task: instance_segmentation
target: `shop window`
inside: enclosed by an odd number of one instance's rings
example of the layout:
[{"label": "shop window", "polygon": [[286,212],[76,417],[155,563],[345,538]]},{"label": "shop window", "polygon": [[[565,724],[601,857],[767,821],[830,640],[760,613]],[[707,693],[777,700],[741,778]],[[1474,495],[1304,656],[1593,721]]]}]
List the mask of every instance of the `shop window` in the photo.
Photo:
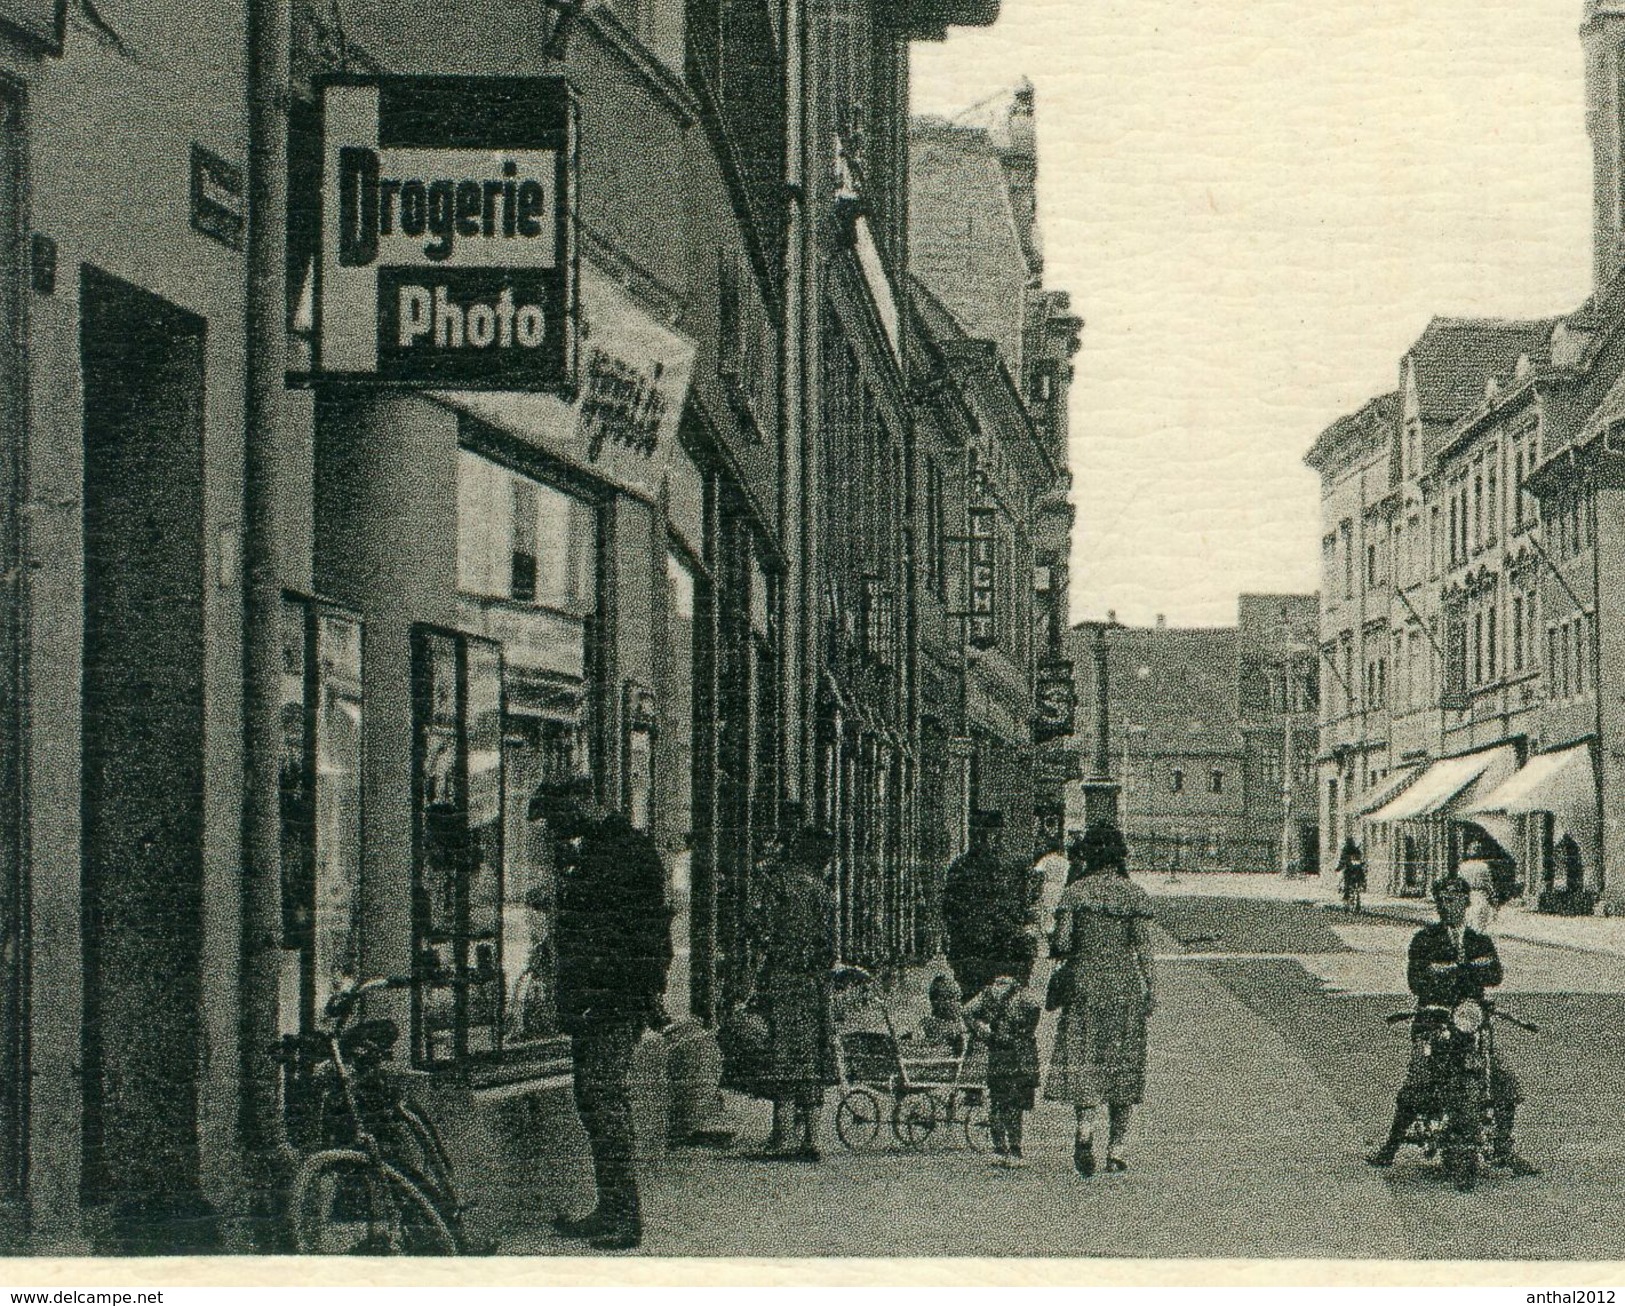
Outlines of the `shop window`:
[{"label": "shop window", "polygon": [[504,993],[502,949],[504,812],[501,647],[493,641],[419,627],[413,632],[414,804],[414,1016],[416,1061],[430,1067],[492,1058],[501,1051]]},{"label": "shop window", "polygon": [[[544,782],[592,772],[591,736],[596,668],[593,639],[598,599],[598,510],[593,503],[465,449],[459,455],[458,623],[467,636],[424,635],[419,642],[430,667],[419,667],[420,689],[433,680],[433,666],[460,658],[483,676],[469,679],[469,702],[488,706],[490,657],[466,650],[500,650],[496,745],[481,756],[485,771],[498,775],[498,837],[486,837],[478,850],[490,864],[462,871],[429,865],[423,889],[445,875],[468,875],[481,896],[459,908],[453,884],[451,921],[431,920],[423,940],[433,963],[452,983],[426,991],[420,1058],[430,1064],[502,1054],[505,1059],[532,1059],[557,1046],[556,965],[557,870],[545,827],[528,819],[529,796]],[[446,823],[455,844],[463,817],[455,809],[419,815],[427,830]],[[435,738],[463,727],[423,718],[418,728]],[[456,708],[454,677],[440,693],[442,714]],[[419,694],[418,708],[427,713],[436,700]],[[463,653],[441,648],[447,638]]]},{"label": "shop window", "polygon": [[279,772],[284,944],[298,973],[285,988],[289,1002],[280,1019],[285,1033],[309,1027],[333,992],[359,978],[358,911],[362,830],[362,623],[355,614],[295,595],[284,598],[281,616],[281,753]]}]

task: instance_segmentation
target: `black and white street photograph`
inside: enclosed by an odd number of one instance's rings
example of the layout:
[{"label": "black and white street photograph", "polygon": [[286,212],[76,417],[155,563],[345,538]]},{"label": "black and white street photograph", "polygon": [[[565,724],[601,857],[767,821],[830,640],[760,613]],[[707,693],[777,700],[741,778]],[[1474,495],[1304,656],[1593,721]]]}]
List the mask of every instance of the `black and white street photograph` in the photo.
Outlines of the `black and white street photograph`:
[{"label": "black and white street photograph", "polygon": [[701,1275],[728,1260],[815,1278],[821,1265],[1033,1261],[1035,1275],[1251,1276],[1518,1273],[1603,1282],[1625,1216],[1625,580],[1625,0],[0,0],[0,1259],[9,1286],[55,1265],[270,1267],[268,1282],[543,1283],[551,1273]]}]

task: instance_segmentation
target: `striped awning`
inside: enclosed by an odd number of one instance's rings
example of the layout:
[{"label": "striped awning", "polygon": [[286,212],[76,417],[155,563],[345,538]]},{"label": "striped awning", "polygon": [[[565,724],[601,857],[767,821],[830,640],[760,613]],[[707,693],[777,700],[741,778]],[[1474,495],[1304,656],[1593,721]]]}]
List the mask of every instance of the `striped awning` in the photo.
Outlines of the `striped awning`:
[{"label": "striped awning", "polygon": [[1596,777],[1590,744],[1580,744],[1533,756],[1527,764],[1494,788],[1464,807],[1463,815],[1504,813],[1510,816],[1538,812],[1552,812],[1563,830],[1575,833],[1590,832],[1596,828]]},{"label": "striped awning", "polygon": [[1369,814],[1368,819],[1378,822],[1417,820],[1448,814],[1459,806],[1472,801],[1481,786],[1498,784],[1516,769],[1516,751],[1509,743],[1461,756],[1440,759],[1431,763],[1416,781],[1382,806]]}]

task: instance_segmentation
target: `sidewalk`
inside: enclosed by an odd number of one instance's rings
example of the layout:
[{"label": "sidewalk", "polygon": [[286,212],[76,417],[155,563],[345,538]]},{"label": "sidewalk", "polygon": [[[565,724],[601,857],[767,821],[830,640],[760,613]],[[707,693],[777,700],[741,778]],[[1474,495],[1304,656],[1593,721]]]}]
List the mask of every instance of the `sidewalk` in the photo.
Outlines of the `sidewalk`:
[{"label": "sidewalk", "polygon": [[[1381,1175],[1356,1161],[1373,1122],[1353,1119],[1326,1098],[1325,1085],[1280,1036],[1206,973],[1184,967],[1167,977],[1151,1040],[1147,1102],[1134,1125],[1129,1173],[1080,1181],[1071,1164],[1071,1111],[1042,1101],[1027,1122],[1030,1170],[1002,1171],[943,1132],[917,1152],[886,1139],[855,1154],[841,1146],[832,1127],[838,1092],[829,1093],[819,1166],[772,1165],[744,1155],[767,1134],[767,1109],[761,1103],[729,1098],[740,1138],[729,1152],[678,1149],[649,1174],[643,1191],[647,1256],[1276,1256],[1333,1257],[1405,1256],[1414,1250]],[[543,1210],[512,1228],[501,1249],[505,1255],[580,1254],[580,1246],[550,1236]],[[907,1006],[923,976],[911,975],[896,999]],[[1056,1018],[1047,1016],[1041,1029],[1046,1051]]]},{"label": "sidewalk", "polygon": [[[1319,904],[1328,910],[1342,912],[1343,908],[1334,878],[1326,876],[1291,879],[1272,874],[1186,873],[1171,881],[1165,873],[1137,873],[1132,878],[1154,896],[1197,896],[1234,897]],[[1625,917],[1562,917],[1533,912],[1518,902],[1503,906],[1492,924],[1492,933],[1498,937],[1625,958]],[[1430,900],[1403,898],[1367,893],[1362,900],[1366,914],[1425,922],[1436,919]]]}]

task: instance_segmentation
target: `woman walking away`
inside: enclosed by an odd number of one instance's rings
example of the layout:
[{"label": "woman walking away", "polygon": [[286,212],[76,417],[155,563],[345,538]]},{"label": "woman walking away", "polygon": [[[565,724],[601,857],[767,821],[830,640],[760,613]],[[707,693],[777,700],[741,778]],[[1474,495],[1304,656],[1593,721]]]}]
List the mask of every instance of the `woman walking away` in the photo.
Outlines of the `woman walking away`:
[{"label": "woman walking away", "polygon": [[1345,905],[1352,914],[1359,914],[1362,910],[1362,897],[1367,885],[1367,875],[1365,863],[1359,847],[1351,835],[1345,841],[1340,853],[1337,869],[1341,882],[1341,890]]},{"label": "woman walking away", "polygon": [[1113,822],[1095,822],[1068,846],[1071,874],[1058,904],[1051,951],[1064,971],[1051,984],[1051,1003],[1062,1010],[1045,1091],[1045,1099],[1073,1103],[1076,1113],[1074,1163],[1081,1176],[1091,1177],[1096,1171],[1095,1126],[1098,1106],[1107,1105],[1109,1126],[1105,1170],[1126,1171],[1123,1149],[1134,1106],[1143,1100],[1147,1019],[1155,1005],[1155,973],[1148,928],[1152,915],[1149,896],[1126,877],[1126,848],[1122,834]]},{"label": "woman walking away", "polygon": [[1010,1168],[1023,1168],[1026,1164],[1022,1154],[1024,1114],[1033,1107],[1039,1080],[1039,1058],[1036,1033],[1041,1011],[1028,989],[1036,953],[1035,940],[1024,933],[1012,940],[1010,973],[994,979],[965,1007],[966,1024],[988,1047],[987,1081],[989,1125],[995,1155],[994,1164]]}]

